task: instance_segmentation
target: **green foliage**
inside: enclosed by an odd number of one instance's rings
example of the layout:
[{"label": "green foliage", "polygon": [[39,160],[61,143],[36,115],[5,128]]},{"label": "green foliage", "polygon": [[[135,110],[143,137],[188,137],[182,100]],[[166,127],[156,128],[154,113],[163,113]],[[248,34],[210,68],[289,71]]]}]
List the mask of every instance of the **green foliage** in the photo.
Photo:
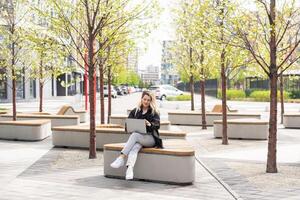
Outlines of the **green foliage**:
[{"label": "green foliage", "polygon": [[[270,91],[253,91],[250,95],[249,97],[255,101],[265,101],[269,102],[270,100]],[[284,91],[284,99],[288,99],[290,94],[289,93],[289,92]],[[279,100],[280,96],[280,92],[278,90],[278,94],[277,95]]]},{"label": "green foliage", "polygon": [[[231,100],[242,99],[246,97],[246,95],[244,91],[243,90],[239,90],[229,89],[231,90],[227,90],[227,100]],[[217,98],[218,96],[218,98],[222,98],[221,94],[221,90],[218,90]]]},{"label": "green foliage", "polygon": [[140,80],[140,78],[136,72],[132,71],[128,71],[127,78],[127,83],[130,85],[135,86],[139,84]]},{"label": "green foliage", "polygon": [[167,97],[167,100],[170,101],[190,101],[191,99],[191,95],[187,94],[185,95],[181,95],[173,97]]},{"label": "green foliage", "polygon": [[300,99],[300,90],[291,90],[290,92],[289,90],[290,98],[293,99]]},{"label": "green foliage", "polygon": [[124,68],[121,69],[123,70],[119,70],[117,74],[115,74],[112,81],[113,85],[117,85],[126,84],[133,86],[139,85],[140,81],[140,78],[136,72],[132,71],[128,71]]}]

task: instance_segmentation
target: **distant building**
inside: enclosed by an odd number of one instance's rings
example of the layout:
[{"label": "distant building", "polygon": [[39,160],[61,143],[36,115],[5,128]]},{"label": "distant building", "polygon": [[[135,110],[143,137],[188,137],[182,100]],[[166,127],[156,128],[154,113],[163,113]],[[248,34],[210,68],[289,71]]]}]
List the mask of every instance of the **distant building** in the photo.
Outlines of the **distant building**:
[{"label": "distant building", "polygon": [[160,76],[159,67],[157,66],[156,66],[151,65],[147,66],[146,70],[141,70],[140,74],[141,78],[141,80],[145,83],[150,84],[154,85],[152,84],[159,84],[160,82]]},{"label": "distant building", "polygon": [[168,84],[175,85],[179,80],[179,76],[176,69],[175,68],[172,61],[174,56],[175,56],[173,52],[172,53],[172,49],[174,46],[174,41],[168,40],[164,41],[163,42],[162,52],[161,69],[161,83],[164,84]]},{"label": "distant building", "polygon": [[[58,96],[65,96],[78,94],[83,92],[83,81],[82,70],[78,68],[72,72],[62,74],[57,77],[51,76],[49,80],[45,82],[44,87],[44,98],[48,98]],[[28,101],[37,99],[39,95],[39,81],[36,79],[30,78],[30,73],[33,73],[29,70],[24,67],[22,69],[22,73],[17,75],[16,80],[16,95],[17,101]],[[10,77],[4,75],[11,73],[9,69],[6,69],[6,67],[2,67],[0,70],[0,103],[5,102],[12,102],[12,93],[11,89],[12,85],[12,81]],[[47,28],[49,24],[46,20],[39,18],[36,14],[31,14],[26,17],[25,23],[20,24],[25,30],[30,23],[26,22],[33,22],[42,28],[43,27]],[[3,14],[0,18],[0,25],[2,29],[8,27],[7,21],[8,19]],[[75,62],[71,56],[66,56],[64,64],[66,66],[74,66]],[[2,10],[5,9],[9,12],[13,11],[13,7],[9,4],[4,3],[0,3],[0,7]],[[40,1],[35,1],[31,0],[30,3],[34,5],[39,5],[39,8],[43,10],[46,9],[43,3],[40,3]],[[4,40],[3,35],[0,35],[0,44],[2,44]],[[51,15],[54,16],[55,14],[51,9]]]},{"label": "distant building", "polygon": [[134,72],[138,73],[138,64],[139,52],[139,48],[137,47],[131,52],[130,52],[127,58],[127,66],[126,66],[128,70],[134,71]]}]

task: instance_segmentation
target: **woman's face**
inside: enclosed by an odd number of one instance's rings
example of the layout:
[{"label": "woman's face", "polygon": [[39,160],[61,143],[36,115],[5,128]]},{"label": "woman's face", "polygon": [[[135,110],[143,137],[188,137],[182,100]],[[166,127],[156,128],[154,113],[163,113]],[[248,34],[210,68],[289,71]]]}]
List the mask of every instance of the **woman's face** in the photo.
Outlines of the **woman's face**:
[{"label": "woman's face", "polygon": [[151,98],[150,96],[146,95],[143,96],[141,102],[142,100],[142,104],[143,108],[148,108],[150,106]]}]

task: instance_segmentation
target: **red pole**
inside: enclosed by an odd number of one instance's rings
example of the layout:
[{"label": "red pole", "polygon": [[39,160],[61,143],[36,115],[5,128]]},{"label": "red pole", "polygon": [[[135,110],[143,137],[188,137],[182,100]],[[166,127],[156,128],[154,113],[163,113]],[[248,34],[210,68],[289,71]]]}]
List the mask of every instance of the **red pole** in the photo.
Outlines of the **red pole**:
[{"label": "red pole", "polygon": [[85,66],[84,81],[85,98],[85,109],[87,112],[88,108],[88,86],[87,88],[88,82],[88,66],[87,64],[88,60],[87,55],[88,57],[87,52],[86,50],[85,52],[85,56],[84,54],[85,61],[85,65],[83,66]]},{"label": "red pole", "polygon": [[94,84],[95,82],[94,87],[94,95],[95,93],[94,98],[94,102],[95,114],[96,112],[96,104],[97,100],[96,102],[97,96],[97,89],[96,91],[97,85],[96,77],[96,73],[95,71],[94,78]]}]

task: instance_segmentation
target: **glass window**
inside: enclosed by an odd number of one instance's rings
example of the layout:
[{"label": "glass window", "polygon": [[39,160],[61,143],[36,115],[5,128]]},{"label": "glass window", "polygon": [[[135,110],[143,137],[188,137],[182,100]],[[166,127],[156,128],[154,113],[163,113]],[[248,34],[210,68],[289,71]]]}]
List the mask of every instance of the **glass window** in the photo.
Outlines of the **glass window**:
[{"label": "glass window", "polygon": [[36,80],[34,79],[30,79],[30,97],[32,98],[36,98]]},{"label": "glass window", "polygon": [[21,73],[17,75],[16,82],[16,95],[17,99],[21,99],[25,98],[25,78],[24,76],[25,72],[24,68],[23,68]]},{"label": "glass window", "polygon": [[0,99],[7,99],[7,77],[5,75],[5,70],[1,69],[0,70]]}]

